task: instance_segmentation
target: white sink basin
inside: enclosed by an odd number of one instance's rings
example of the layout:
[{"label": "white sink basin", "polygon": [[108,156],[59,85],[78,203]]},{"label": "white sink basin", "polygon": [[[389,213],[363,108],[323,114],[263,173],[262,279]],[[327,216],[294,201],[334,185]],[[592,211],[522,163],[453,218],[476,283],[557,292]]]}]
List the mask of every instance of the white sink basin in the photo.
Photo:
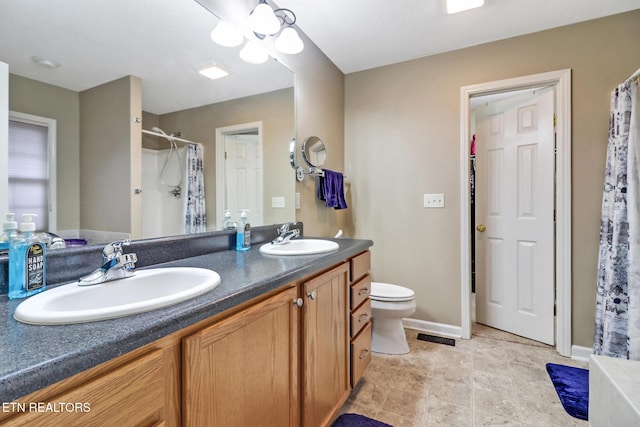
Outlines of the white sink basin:
[{"label": "white sink basin", "polygon": [[339,244],[333,241],[318,239],[296,239],[280,245],[274,245],[270,243],[265,244],[260,247],[260,252],[264,254],[284,256],[305,255],[321,254],[335,251],[339,249]]},{"label": "white sink basin", "polygon": [[176,304],[198,296],[212,290],[221,283],[220,276],[216,272],[202,268],[176,267],[174,268],[161,268],[136,271],[134,276],[127,278],[90,286],[79,286],[75,283],[59,286],[30,297],[17,307],[14,314],[15,319],[24,323],[47,325],[79,323],[110,319],[141,313]]}]

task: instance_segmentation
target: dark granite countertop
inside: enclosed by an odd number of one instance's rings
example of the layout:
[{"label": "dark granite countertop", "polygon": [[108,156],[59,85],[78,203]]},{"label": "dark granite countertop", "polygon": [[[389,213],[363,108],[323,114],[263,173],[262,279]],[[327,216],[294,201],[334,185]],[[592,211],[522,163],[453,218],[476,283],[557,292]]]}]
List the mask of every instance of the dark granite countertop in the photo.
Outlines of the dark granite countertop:
[{"label": "dark granite countertop", "polygon": [[158,264],[152,267],[192,266],[215,270],[221,277],[221,284],[211,292],[188,301],[166,308],[122,318],[89,323],[57,326],[42,326],[22,324],[13,318],[13,312],[21,300],[8,300],[5,294],[0,297],[0,402],[9,402],[140,347],[275,289],[293,280],[299,279],[336,264],[368,249],[374,243],[369,240],[336,239],[340,246],[338,251],[328,254],[286,257],[274,257],[261,254],[257,244],[248,252],[226,250]]}]

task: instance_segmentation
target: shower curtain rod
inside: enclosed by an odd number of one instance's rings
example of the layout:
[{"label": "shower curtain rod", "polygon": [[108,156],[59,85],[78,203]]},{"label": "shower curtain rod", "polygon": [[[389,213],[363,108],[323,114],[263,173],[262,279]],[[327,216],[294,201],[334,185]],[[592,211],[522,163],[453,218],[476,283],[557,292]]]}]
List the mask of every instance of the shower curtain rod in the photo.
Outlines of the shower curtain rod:
[{"label": "shower curtain rod", "polygon": [[142,132],[148,134],[161,137],[167,139],[171,139],[175,141],[181,142],[189,144],[197,145],[200,144],[189,140],[188,140],[176,137],[174,137],[157,132],[142,129]]}]

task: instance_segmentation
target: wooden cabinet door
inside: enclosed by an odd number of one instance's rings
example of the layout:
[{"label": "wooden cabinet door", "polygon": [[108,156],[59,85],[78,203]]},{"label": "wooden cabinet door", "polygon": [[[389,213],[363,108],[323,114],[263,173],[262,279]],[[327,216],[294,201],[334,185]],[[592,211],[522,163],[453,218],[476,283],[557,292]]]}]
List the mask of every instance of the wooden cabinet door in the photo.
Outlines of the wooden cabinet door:
[{"label": "wooden cabinet door", "polygon": [[298,353],[299,317],[300,309],[293,303],[297,296],[297,288],[291,288],[183,339],[183,426],[298,426],[300,416],[298,394],[299,357]]},{"label": "wooden cabinet door", "polygon": [[349,348],[350,340],[349,329],[348,280],[348,264],[345,263],[305,283],[303,287],[303,342],[302,346],[303,382],[303,427],[324,426],[328,424],[347,398],[350,390],[349,375]]}]

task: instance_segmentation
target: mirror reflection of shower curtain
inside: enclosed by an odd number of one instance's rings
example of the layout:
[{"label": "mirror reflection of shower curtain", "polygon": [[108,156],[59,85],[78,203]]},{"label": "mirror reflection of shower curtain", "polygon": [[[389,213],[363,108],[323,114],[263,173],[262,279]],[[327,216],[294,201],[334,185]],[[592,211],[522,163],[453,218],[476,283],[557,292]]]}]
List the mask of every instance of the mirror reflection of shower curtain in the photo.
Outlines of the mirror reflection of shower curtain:
[{"label": "mirror reflection of shower curtain", "polygon": [[601,219],[599,260],[597,284],[594,348],[595,354],[640,361],[640,180],[638,167],[640,163],[640,69],[634,75],[615,89],[611,95],[610,126]]},{"label": "mirror reflection of shower curtain", "polygon": [[202,232],[206,231],[207,222],[206,217],[205,195],[203,165],[203,152],[201,144],[189,144],[187,148],[187,163],[186,174],[187,178],[186,185],[186,197],[184,197],[185,205],[185,215],[184,232],[187,234]]}]

